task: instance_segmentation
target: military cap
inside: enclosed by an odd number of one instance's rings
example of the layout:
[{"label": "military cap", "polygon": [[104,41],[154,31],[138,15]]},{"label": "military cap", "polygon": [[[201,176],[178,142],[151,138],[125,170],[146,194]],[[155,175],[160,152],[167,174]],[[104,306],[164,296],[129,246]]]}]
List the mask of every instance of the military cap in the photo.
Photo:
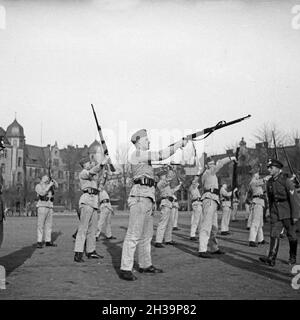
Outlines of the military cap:
[{"label": "military cap", "polygon": [[131,142],[134,144],[141,138],[147,136],[147,132],[146,129],[141,129],[139,130],[133,134],[131,138]]},{"label": "military cap", "polygon": [[84,164],[90,161],[90,159],[89,155],[85,155],[87,156],[84,156],[80,159],[79,164],[83,167]]},{"label": "military cap", "polygon": [[281,169],[283,166],[283,165],[279,160],[275,159],[269,159],[267,164],[267,168],[268,167],[274,166]]}]

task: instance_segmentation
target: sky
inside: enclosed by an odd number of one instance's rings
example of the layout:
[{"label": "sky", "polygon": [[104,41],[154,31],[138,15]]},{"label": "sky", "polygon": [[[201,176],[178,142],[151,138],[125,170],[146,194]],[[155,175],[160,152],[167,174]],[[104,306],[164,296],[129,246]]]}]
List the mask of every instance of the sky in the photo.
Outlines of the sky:
[{"label": "sky", "polygon": [[300,20],[296,1],[235,0],[230,1],[176,0],[59,0],[0,0],[0,126],[5,129],[15,118],[24,128],[27,144],[39,145],[57,144],[62,148],[69,144],[81,146],[91,144],[98,135],[90,104],[93,103],[105,136],[111,155],[120,146],[128,142],[132,133],[139,128],[147,128],[151,141],[151,149],[161,148],[190,132],[213,126],[221,120],[228,121],[251,114],[250,120],[217,131],[204,141],[195,143],[197,150],[210,154],[221,153],[244,138],[249,146],[255,145],[254,133],[266,123],[275,123],[283,130],[287,131],[299,129],[300,76]]}]

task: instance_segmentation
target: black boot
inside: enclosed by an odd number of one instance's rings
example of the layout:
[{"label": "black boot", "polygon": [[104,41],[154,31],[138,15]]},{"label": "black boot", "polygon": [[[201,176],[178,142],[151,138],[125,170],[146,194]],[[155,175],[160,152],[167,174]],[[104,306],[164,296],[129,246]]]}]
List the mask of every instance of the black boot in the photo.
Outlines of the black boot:
[{"label": "black boot", "polygon": [[46,242],[45,245],[47,247],[51,247],[49,246],[53,247],[57,247],[57,244],[56,244],[51,241],[50,242]]},{"label": "black boot", "polygon": [[289,265],[293,265],[296,264],[297,248],[298,241],[296,240],[290,240],[289,242],[290,250],[289,252],[290,256],[288,262]]},{"label": "black boot", "polygon": [[269,254],[268,255],[267,257],[260,257],[259,260],[264,263],[270,266],[275,266],[275,263],[279,247],[279,238],[271,237]]},{"label": "black boot", "polygon": [[74,259],[74,261],[80,263],[85,261],[82,259],[83,253],[81,252],[75,252]]}]

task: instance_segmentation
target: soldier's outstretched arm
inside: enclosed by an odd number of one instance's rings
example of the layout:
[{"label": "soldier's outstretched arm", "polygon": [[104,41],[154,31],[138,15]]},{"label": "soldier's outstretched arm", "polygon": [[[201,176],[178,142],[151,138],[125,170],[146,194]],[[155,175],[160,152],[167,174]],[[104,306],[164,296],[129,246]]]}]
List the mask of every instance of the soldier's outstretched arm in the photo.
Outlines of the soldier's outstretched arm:
[{"label": "soldier's outstretched arm", "polygon": [[216,165],[213,171],[215,172],[213,173],[216,173],[226,164],[232,161],[236,161],[236,157],[234,156],[230,156],[232,157],[226,157],[217,161]]},{"label": "soldier's outstretched arm", "polygon": [[166,148],[159,151],[140,151],[139,160],[140,161],[144,162],[155,161],[159,161],[164,160],[168,158],[174,154],[178,149],[186,146],[187,142],[187,140],[183,139]]}]

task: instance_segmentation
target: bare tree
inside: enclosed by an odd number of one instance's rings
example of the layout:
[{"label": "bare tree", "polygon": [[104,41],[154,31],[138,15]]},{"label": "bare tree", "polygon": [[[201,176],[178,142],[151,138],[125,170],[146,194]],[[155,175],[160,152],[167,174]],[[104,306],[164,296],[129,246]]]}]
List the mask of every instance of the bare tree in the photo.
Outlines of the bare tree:
[{"label": "bare tree", "polygon": [[287,142],[288,144],[293,145],[294,144],[296,139],[300,139],[300,134],[298,129],[293,129],[287,136]]}]

